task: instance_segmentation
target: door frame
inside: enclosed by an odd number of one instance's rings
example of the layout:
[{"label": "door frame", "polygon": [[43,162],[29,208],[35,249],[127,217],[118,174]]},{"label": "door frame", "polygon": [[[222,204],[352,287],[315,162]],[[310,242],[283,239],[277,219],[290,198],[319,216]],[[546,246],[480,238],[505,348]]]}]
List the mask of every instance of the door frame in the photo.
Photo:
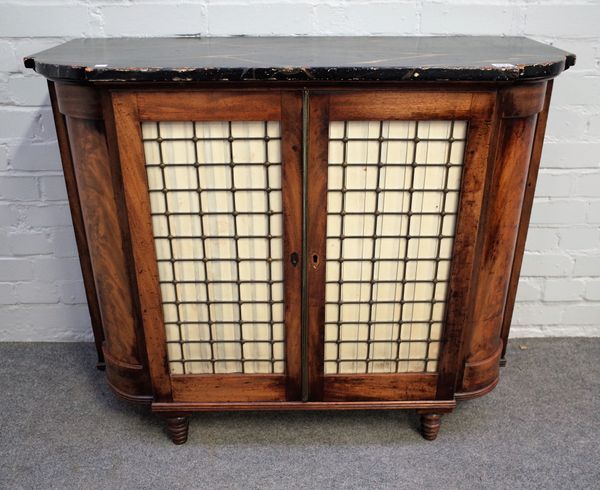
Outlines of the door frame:
[{"label": "door frame", "polygon": [[[437,88],[414,90],[310,90],[308,111],[307,214],[307,268],[308,400],[315,402],[352,402],[386,400],[453,400],[457,375],[460,369],[460,348],[466,324],[472,278],[476,262],[479,225],[488,170],[497,95],[495,88],[442,93]],[[323,203],[327,203],[329,122],[341,120],[468,120],[467,138],[463,160],[463,171],[442,334],[437,373],[366,374],[324,374],[325,273],[327,210]]]},{"label": "door frame", "polygon": [[[276,402],[297,401],[301,395],[301,261],[293,265],[289,259],[294,252],[301,256],[302,238],[302,92],[298,90],[245,91],[241,90],[182,90],[166,91],[114,89],[110,93],[113,115],[112,120],[117,138],[118,153],[127,217],[129,225],[140,308],[155,402],[162,403]],[[141,130],[141,123],[145,121],[279,121],[281,125],[283,236],[283,262],[285,353],[285,372],[281,374],[170,374],[155,247],[151,220],[150,205]]]}]

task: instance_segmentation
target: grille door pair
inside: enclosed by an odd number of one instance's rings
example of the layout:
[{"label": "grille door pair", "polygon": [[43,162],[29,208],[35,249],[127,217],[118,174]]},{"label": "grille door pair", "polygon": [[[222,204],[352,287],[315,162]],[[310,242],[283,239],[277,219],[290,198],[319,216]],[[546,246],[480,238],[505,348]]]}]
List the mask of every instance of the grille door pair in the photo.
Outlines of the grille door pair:
[{"label": "grille door pair", "polygon": [[[466,303],[463,274],[452,268],[457,242],[475,240],[476,222],[458,226],[464,178],[483,158],[466,159],[470,138],[485,139],[487,130],[474,115],[477,97],[469,93],[449,94],[441,105],[432,92],[367,92],[333,93],[274,90],[267,92],[115,93],[113,97],[119,143],[127,140],[128,151],[120,154],[151,370],[157,391],[166,401],[197,402],[412,400],[447,396],[436,389],[441,376],[448,376],[442,346],[459,335],[460,302]],[[469,269],[472,251],[462,252],[461,265]],[[467,198],[477,198],[467,185]]]}]

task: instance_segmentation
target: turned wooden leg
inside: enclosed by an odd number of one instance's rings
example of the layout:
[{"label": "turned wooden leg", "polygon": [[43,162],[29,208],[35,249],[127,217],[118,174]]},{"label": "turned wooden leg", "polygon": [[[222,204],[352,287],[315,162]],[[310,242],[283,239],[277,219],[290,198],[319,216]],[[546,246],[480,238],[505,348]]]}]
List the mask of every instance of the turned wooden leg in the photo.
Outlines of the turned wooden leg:
[{"label": "turned wooden leg", "polygon": [[166,417],[167,433],[169,437],[173,443],[179,445],[184,444],[187,440],[188,436],[189,420],[189,416],[175,416],[171,417]]},{"label": "turned wooden leg", "polygon": [[426,440],[435,440],[438,434],[440,428],[441,422],[441,414],[421,414],[421,432],[423,436]]}]

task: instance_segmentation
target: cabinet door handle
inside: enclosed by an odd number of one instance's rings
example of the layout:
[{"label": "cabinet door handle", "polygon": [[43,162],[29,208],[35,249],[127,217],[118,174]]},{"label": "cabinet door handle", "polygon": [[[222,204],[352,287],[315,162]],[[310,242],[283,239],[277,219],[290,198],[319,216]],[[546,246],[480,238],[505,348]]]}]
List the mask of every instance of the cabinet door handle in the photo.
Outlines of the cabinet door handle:
[{"label": "cabinet door handle", "polygon": [[292,266],[296,267],[299,261],[299,255],[297,252],[293,252],[290,256],[290,259]]}]

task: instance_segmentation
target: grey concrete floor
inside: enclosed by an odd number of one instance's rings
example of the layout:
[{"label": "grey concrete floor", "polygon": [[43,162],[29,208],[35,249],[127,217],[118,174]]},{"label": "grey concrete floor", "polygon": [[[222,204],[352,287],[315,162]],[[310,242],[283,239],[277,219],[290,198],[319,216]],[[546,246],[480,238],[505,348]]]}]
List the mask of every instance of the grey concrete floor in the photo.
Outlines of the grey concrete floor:
[{"label": "grey concrete floor", "polygon": [[0,489],[130,489],[305,488],[385,488],[440,489],[491,488],[589,489],[600,488],[600,339],[518,339],[511,342],[500,385],[490,394],[477,400],[460,403],[456,411],[443,417],[440,435],[435,442],[427,442],[417,433],[417,416],[411,412],[224,413],[195,415],[191,420],[189,442],[182,446],[173,446],[164,433],[163,424],[145,408],[131,406],[115,398],[106,385],[103,374],[94,369],[94,351],[91,344],[3,343],[0,350]]}]

